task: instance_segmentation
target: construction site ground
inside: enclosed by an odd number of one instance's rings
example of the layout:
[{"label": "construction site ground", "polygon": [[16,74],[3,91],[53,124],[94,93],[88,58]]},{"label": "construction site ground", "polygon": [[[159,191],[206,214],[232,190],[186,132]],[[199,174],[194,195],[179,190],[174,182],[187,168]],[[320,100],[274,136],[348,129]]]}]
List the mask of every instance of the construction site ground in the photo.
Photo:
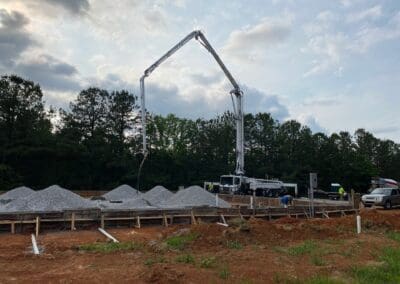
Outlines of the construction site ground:
[{"label": "construction site ground", "polygon": [[385,247],[400,247],[400,243],[390,236],[391,232],[400,231],[400,210],[381,210],[371,209],[360,211],[364,231],[360,235],[356,234],[356,219],[354,215],[327,219],[298,219],[286,217],[273,221],[252,218],[247,221],[231,220],[231,225],[227,227],[212,223],[202,223],[195,225],[153,226],[139,228],[118,228],[106,230],[122,243],[118,244],[107,243],[106,237],[96,230],[44,232],[38,236],[38,243],[42,252],[38,257],[32,254],[30,234],[0,233],[0,282],[70,282],[93,283],[103,282],[160,283],[301,283],[325,276],[339,283],[353,283],[352,268],[357,267],[382,265],[379,256]]}]

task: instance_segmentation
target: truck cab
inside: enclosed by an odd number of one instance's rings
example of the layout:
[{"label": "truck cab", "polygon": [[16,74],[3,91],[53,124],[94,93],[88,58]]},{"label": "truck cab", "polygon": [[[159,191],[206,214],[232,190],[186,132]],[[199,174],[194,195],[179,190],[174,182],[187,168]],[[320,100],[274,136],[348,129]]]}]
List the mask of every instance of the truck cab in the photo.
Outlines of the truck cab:
[{"label": "truck cab", "polygon": [[245,185],[245,177],[237,175],[222,175],[220,178],[219,188],[219,192],[221,193],[236,194],[240,194],[242,189]]}]

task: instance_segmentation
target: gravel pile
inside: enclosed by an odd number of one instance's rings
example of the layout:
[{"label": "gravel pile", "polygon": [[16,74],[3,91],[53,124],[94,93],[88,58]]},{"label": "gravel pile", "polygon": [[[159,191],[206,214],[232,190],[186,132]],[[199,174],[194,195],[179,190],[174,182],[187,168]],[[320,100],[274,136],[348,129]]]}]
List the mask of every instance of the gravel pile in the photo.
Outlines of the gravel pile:
[{"label": "gravel pile", "polygon": [[94,208],[93,203],[68,190],[64,189],[57,185],[53,185],[45,189],[36,192],[24,198],[14,200],[1,208],[0,209],[1,212],[31,212],[54,211],[62,211],[68,209],[89,209]]},{"label": "gravel pile", "polygon": [[128,185],[125,184],[118,187],[103,195],[107,200],[116,201],[122,201],[124,200],[137,198],[140,194],[140,192]]},{"label": "gravel pile", "polygon": [[[160,204],[161,207],[170,208],[195,207],[207,206],[210,207],[216,207],[216,195],[209,192],[198,186],[191,186],[187,188],[182,190],[181,190],[174,194],[171,198],[164,202]],[[218,201],[218,207],[223,208],[229,208],[231,207],[229,203],[219,198]]]},{"label": "gravel pile", "polygon": [[1,195],[0,196],[0,204],[8,203],[9,201],[17,199],[24,198],[35,192],[35,191],[30,188],[23,186],[12,189]]},{"label": "gravel pile", "polygon": [[174,194],[163,186],[157,185],[150,190],[140,196],[151,203],[152,205],[157,206],[171,198]]},{"label": "gravel pile", "polygon": [[113,206],[113,208],[118,209],[146,209],[157,208],[151,205],[148,201],[140,197],[139,198],[131,199],[121,203],[115,203]]}]

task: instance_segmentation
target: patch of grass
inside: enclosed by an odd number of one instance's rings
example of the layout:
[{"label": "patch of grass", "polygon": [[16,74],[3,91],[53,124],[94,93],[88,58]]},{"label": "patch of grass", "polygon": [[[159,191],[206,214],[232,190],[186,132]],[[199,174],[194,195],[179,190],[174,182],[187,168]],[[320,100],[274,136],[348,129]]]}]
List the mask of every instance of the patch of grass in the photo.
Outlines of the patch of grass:
[{"label": "patch of grass", "polygon": [[223,266],[219,272],[219,276],[221,279],[225,279],[225,280],[229,278],[230,274],[230,273],[229,269],[225,266]]},{"label": "patch of grass", "polygon": [[278,274],[275,274],[273,279],[274,283],[281,284],[332,284],[344,284],[345,282],[332,278],[331,277],[322,275],[313,277],[308,279],[302,279],[304,280],[289,278],[286,276],[282,276]]},{"label": "patch of grass", "polygon": [[157,263],[165,263],[167,262],[165,258],[163,257],[157,257],[155,258],[149,258],[144,261],[144,264],[147,266],[151,266]]},{"label": "patch of grass", "polygon": [[240,242],[236,240],[232,241],[228,240],[226,243],[226,246],[230,249],[238,249],[238,250],[243,248],[243,246]]},{"label": "patch of grass", "polygon": [[216,258],[214,257],[205,257],[200,260],[200,267],[203,268],[210,268],[214,267],[216,262]]},{"label": "patch of grass", "polygon": [[380,266],[376,266],[354,267],[351,272],[351,273],[357,283],[400,283],[400,273],[399,275],[400,267],[400,248],[385,248],[382,255],[379,259],[384,263]]},{"label": "patch of grass", "polygon": [[321,257],[316,255],[312,255],[311,258],[311,263],[316,266],[322,266],[326,265],[326,263]]},{"label": "patch of grass", "polygon": [[287,250],[289,255],[296,256],[304,255],[305,254],[309,254],[313,252],[318,248],[317,244],[313,241],[311,240],[307,240],[302,244],[297,246],[291,247]]},{"label": "patch of grass", "polygon": [[246,232],[250,231],[250,226],[248,221],[244,219],[238,218],[234,218],[229,221],[229,226],[230,224],[233,228],[237,228],[241,231],[245,231]]},{"label": "patch of grass", "polygon": [[176,262],[180,263],[191,264],[195,264],[195,260],[193,256],[190,254],[183,254],[185,255],[180,255],[176,258]]},{"label": "patch of grass", "polygon": [[400,242],[400,232],[393,231],[389,231],[387,234],[387,236],[388,238],[393,240],[397,242]]},{"label": "patch of grass", "polygon": [[193,233],[188,234],[178,236],[174,236],[167,238],[165,242],[170,249],[178,250],[182,250],[191,242],[198,238],[198,235]]},{"label": "patch of grass", "polygon": [[288,249],[283,247],[278,246],[274,246],[273,248],[272,246],[272,250],[275,252],[280,253],[285,253],[285,255],[288,251]]},{"label": "patch of grass", "polygon": [[97,243],[80,245],[78,248],[79,251],[95,252],[108,253],[116,251],[124,251],[141,249],[143,247],[142,244],[138,243],[130,242],[122,242],[116,243],[111,242],[107,243]]}]

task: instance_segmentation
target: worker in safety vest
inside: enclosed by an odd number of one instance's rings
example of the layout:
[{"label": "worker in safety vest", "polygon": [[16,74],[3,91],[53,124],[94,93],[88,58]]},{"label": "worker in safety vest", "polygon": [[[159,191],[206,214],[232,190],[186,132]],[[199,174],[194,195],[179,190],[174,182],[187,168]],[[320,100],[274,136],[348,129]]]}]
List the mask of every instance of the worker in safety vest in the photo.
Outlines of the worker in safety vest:
[{"label": "worker in safety vest", "polygon": [[213,192],[213,190],[214,186],[212,182],[208,184],[208,190],[209,192]]},{"label": "worker in safety vest", "polygon": [[342,186],[341,185],[338,191],[340,199],[341,200],[343,200],[344,195],[345,197],[346,192]]}]

